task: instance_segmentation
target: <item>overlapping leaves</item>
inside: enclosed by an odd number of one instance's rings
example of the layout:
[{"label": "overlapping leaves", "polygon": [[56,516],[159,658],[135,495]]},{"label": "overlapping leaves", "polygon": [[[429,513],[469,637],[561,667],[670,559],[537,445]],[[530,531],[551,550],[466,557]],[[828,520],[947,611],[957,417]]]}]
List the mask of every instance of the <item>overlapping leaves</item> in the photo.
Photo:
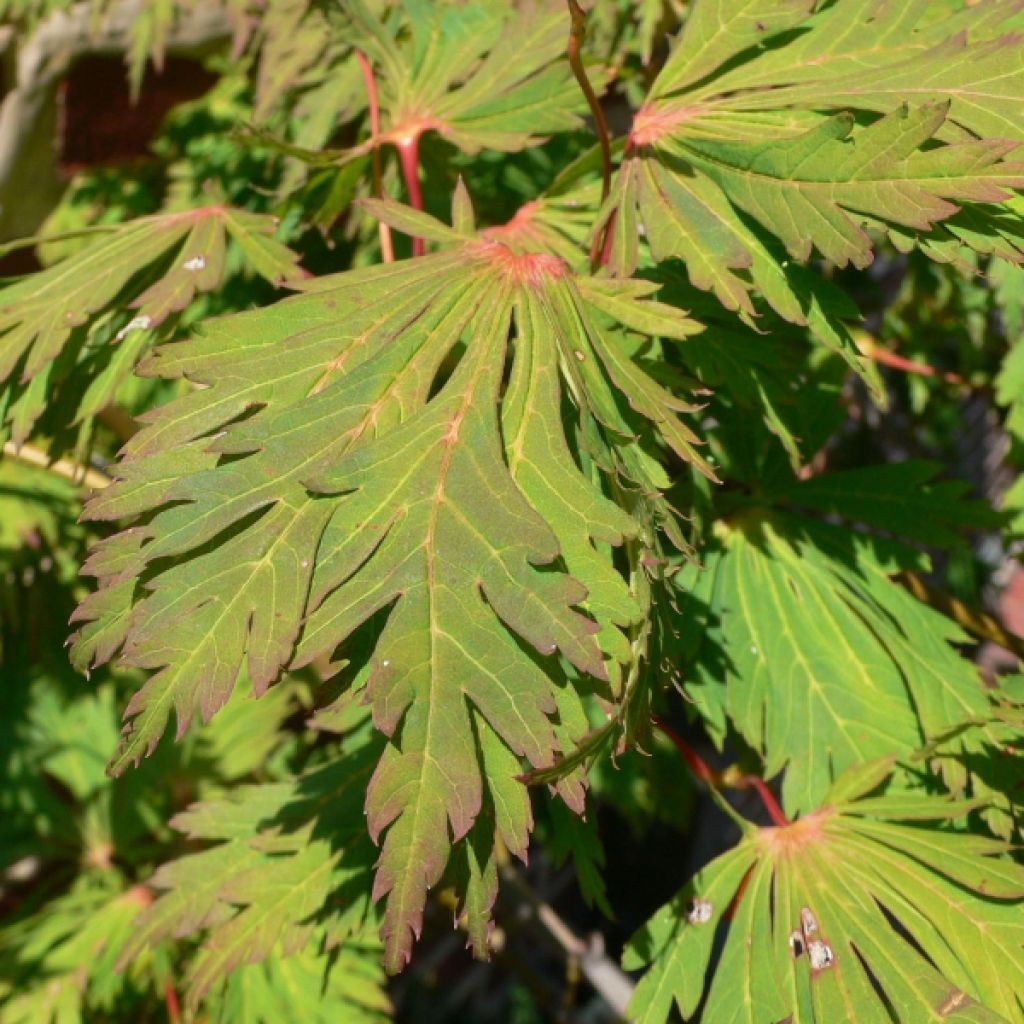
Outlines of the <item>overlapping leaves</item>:
[{"label": "overlapping leaves", "polygon": [[329,764],[291,781],[240,787],[221,799],[202,802],[172,819],[172,824],[191,838],[216,844],[162,866],[152,878],[152,886],[165,892],[146,909],[119,955],[124,966],[165,938],[207,933],[187,978],[188,998],[193,1007],[241,966],[289,956],[318,943],[336,946],[354,935],[361,936],[370,909],[368,899],[373,853],[360,811],[375,751],[366,745],[365,736]]},{"label": "overlapping leaves", "polygon": [[[579,697],[563,666],[612,698],[638,655],[632,631],[645,612],[611,558],[614,545],[649,543],[664,476],[654,444],[703,468],[692,433],[677,415],[692,408],[656,383],[630,357],[623,326],[684,338],[697,327],[676,310],[646,300],[654,285],[573,276],[560,260],[473,235],[467,196],[459,191],[455,204],[457,231],[392,203],[373,206],[395,226],[446,245],[427,258],[319,279],[302,295],[264,310],[211,322],[196,338],[155,352],[147,371],[205,385],[164,409],[127,444],[116,482],[88,506],[93,518],[141,517],[131,529],[100,545],[86,566],[103,584],[76,614],[85,621],[72,656],[81,667],[121,652],[121,662],[154,672],[131,702],[116,771],[153,748],[174,709],[180,733],[198,709],[208,719],[227,698],[244,663],[258,694],[289,664],[322,663],[372,616],[386,612],[365,683],[376,725],[392,738],[368,787],[370,833],[384,837],[374,895],[389,895],[383,931],[392,968],[406,959],[428,887],[440,879],[453,841],[485,826],[480,810],[494,804],[493,830],[511,851],[523,854],[531,820],[519,760],[544,768],[588,728]],[[579,776],[559,782],[561,794],[577,808],[582,798]],[[477,864],[479,887],[491,888],[495,867]],[[492,850],[495,837],[474,835],[473,849]]]},{"label": "overlapping leaves", "polygon": [[[898,544],[787,511],[765,508],[744,510],[716,526],[717,540],[705,551],[703,570],[685,570],[684,585],[692,588],[684,603],[694,671],[689,689],[703,715],[722,733],[728,720],[764,758],[767,776],[786,768],[782,791],[788,809],[805,811],[818,804],[834,775],[864,760],[897,752],[905,756],[958,725],[989,716],[989,701],[974,666],[952,647],[969,639],[956,624],[925,605],[889,578],[902,569],[923,567],[920,554]],[[958,486],[926,483],[935,469],[923,463],[828,475],[788,488],[786,501],[897,531],[904,527],[928,540],[948,543],[955,536],[950,527],[976,514],[970,505],[951,502]]]},{"label": "overlapping leaves", "polygon": [[[706,986],[709,990],[699,1018],[702,1022],[825,1022],[845,1020],[1001,1022],[1019,1018],[1024,980],[1024,914],[1024,869],[1005,857],[1005,843],[949,830],[944,826],[971,806],[919,795],[870,795],[882,782],[889,764],[874,762],[838,779],[819,808],[787,826],[749,830],[738,846],[703,869],[672,902],[661,909],[631,940],[624,959],[627,969],[650,965],[633,998],[630,1019],[647,1024],[668,1020],[674,1002],[685,1020],[693,1020]],[[713,973],[709,965],[718,934],[725,928],[725,944]]]},{"label": "overlapping leaves", "polygon": [[[811,18],[811,0],[698,0],[675,48],[634,121],[629,146],[602,220],[610,225],[606,256],[614,270],[628,274],[639,260],[639,227],[643,229],[654,260],[682,259],[695,286],[712,291],[725,306],[752,318],[758,293],[785,319],[809,326],[817,340],[842,352],[855,367],[861,362],[843,329],[818,310],[814,282],[793,272],[815,252],[840,265],[866,266],[873,256],[868,228],[890,233],[899,246],[912,244],[967,205],[974,211],[1005,200],[1024,183],[1024,166],[1005,160],[1020,140],[1018,110],[1024,91],[1024,73],[1014,35],[1007,34],[1013,5],[978,6],[938,23],[926,18],[928,3],[892,4],[842,0]],[[952,241],[990,252],[999,232],[984,212],[971,217],[965,210]],[[927,250],[938,258],[953,259],[951,251]]]},{"label": "overlapping leaves", "polygon": [[[402,6],[408,30],[408,42],[402,42],[360,2],[347,5],[355,27],[361,32],[358,42],[381,68],[382,136],[399,144],[431,128],[468,153],[485,148],[507,151],[520,149],[544,135],[576,128],[583,100],[564,59],[565,13],[561,5],[546,2],[522,6],[518,11],[506,4],[481,4],[461,9],[415,0],[407,0]],[[516,39],[516,59],[510,59],[502,41]]]},{"label": "overlapping leaves", "polygon": [[383,1024],[391,1019],[391,1005],[384,986],[384,973],[379,963],[380,949],[374,942],[363,939],[360,943],[348,942],[338,949],[320,953],[313,945],[287,956],[272,956],[259,963],[240,967],[230,975],[221,997],[213,1003],[212,1019],[221,1024],[272,1024],[285,1019],[301,1020],[315,1024],[335,1024],[338,1020],[351,1024]]},{"label": "overlapping leaves", "polygon": [[[305,277],[292,252],[273,238],[276,225],[271,217],[215,206],[139,219],[112,230],[109,236],[60,263],[17,282],[0,292],[0,434],[19,444],[29,437],[44,414],[49,434],[65,426],[90,420],[113,400],[119,386],[160,335],[159,328],[198,296],[219,289],[225,277],[228,238],[239,247],[244,265],[276,286],[293,286]],[[69,396],[65,399],[60,389],[67,383]]]},{"label": "overlapping leaves", "polygon": [[84,682],[73,675],[23,669],[18,662],[4,658],[0,748],[0,868],[4,873],[5,920],[0,933],[0,996],[4,1019],[26,1023],[90,1020],[117,1012],[141,1018],[145,1006],[162,997],[172,957],[185,950],[168,942],[149,947],[121,971],[114,970],[123,946],[133,936],[135,920],[153,898],[139,880],[149,874],[154,857],[163,855],[171,833],[165,822],[174,809],[209,786],[218,790],[258,771],[267,773],[282,743],[283,723],[294,707],[294,687],[285,684],[254,708],[242,688],[213,726],[193,733],[182,745],[165,744],[140,772],[112,780],[103,769],[117,737],[119,702],[114,686],[107,681],[92,692],[83,692]]}]

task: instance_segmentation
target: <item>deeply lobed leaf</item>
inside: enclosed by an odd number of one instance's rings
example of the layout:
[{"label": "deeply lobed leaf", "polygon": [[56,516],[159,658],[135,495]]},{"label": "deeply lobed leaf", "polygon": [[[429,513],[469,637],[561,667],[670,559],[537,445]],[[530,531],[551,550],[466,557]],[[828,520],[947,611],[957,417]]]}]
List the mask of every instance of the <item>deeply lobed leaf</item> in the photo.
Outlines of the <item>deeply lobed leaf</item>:
[{"label": "deeply lobed leaf", "polygon": [[277,226],[272,218],[220,205],[133,220],[74,256],[0,290],[0,433],[19,444],[27,439],[48,407],[59,405],[54,396],[64,379],[73,374],[78,386],[68,420],[74,425],[94,416],[113,401],[118,387],[150,348],[168,317],[185,309],[197,295],[217,290],[224,280],[227,239],[235,241],[247,266],[276,286],[294,286],[306,276],[293,253],[272,237]]},{"label": "deeply lobed leaf", "polygon": [[[989,703],[975,667],[950,646],[968,640],[958,627],[889,579],[890,574],[915,564],[916,558],[892,544],[790,513],[746,510],[718,528],[720,542],[706,551],[704,572],[688,571],[687,632],[694,635],[693,676],[687,687],[704,716],[724,735],[727,719],[765,759],[765,773],[772,776],[785,767],[783,793],[787,809],[807,811],[821,800],[835,774],[868,759],[893,754],[908,755],[956,726],[988,716]],[[843,473],[831,484],[828,476],[808,482],[807,503],[842,495]],[[887,500],[885,521],[895,524]],[[799,503],[800,487],[792,488],[793,499]],[[856,501],[847,510],[858,520]]]},{"label": "deeply lobed leaf", "polygon": [[[998,1022],[1019,1017],[1022,969],[1024,869],[1002,856],[1007,847],[996,841],[923,825],[944,822],[963,814],[964,806],[925,796],[896,799],[869,796],[884,778],[887,762],[869,764],[839,779],[820,807],[788,826],[752,830],[735,849],[714,861],[632,937],[623,962],[628,969],[651,965],[636,990],[629,1017],[645,1024],[668,1020],[674,1002],[685,1020],[692,1020],[709,981],[701,1022],[862,1020]],[[727,928],[722,956],[711,973],[712,948],[720,926]]]},{"label": "deeply lobed leaf", "polygon": [[[614,698],[625,671],[641,653],[627,634],[644,614],[635,589],[615,568],[610,548],[652,532],[647,510],[658,505],[662,470],[636,438],[639,429],[653,430],[669,450],[707,471],[679,414],[693,408],[650,378],[628,355],[621,328],[650,324],[683,337],[697,328],[679,312],[645,301],[653,285],[577,277],[556,257],[514,250],[495,239],[466,236],[403,207],[375,204],[394,224],[447,243],[447,249],[422,259],[319,279],[302,295],[265,310],[222,319],[188,342],[159,349],[144,369],[168,377],[184,376],[204,386],[165,408],[127,444],[116,483],[89,503],[92,518],[136,517],[136,526],[99,545],[87,566],[104,584],[75,614],[85,622],[72,655],[81,667],[121,652],[120,663],[154,671],[132,702],[115,772],[152,750],[174,708],[181,733],[197,709],[208,719],[227,698],[244,663],[258,694],[287,666],[324,661],[373,615],[386,614],[365,683],[376,725],[391,738],[368,789],[370,832],[384,838],[374,894],[388,897],[383,927],[392,969],[406,960],[428,888],[440,879],[453,843],[468,835],[489,800],[497,811],[492,829],[510,851],[523,855],[531,820],[518,760],[544,768],[588,729],[578,695],[562,666]],[[562,797],[581,807],[581,776],[559,782]]]},{"label": "deeply lobed leaf", "polygon": [[[1000,245],[1000,230],[982,204],[1003,204],[1024,182],[1024,167],[1005,159],[1022,139],[1015,114],[1024,95],[1024,68],[1011,26],[1012,4],[993,11],[975,7],[947,20],[927,19],[927,1],[900,5],[842,0],[811,16],[813,4],[802,0],[733,3],[725,0],[699,0],[644,106],[636,114],[623,161],[601,219],[607,233],[603,257],[617,273],[630,274],[640,260],[639,235],[645,234],[654,261],[682,259],[695,286],[713,292],[723,305],[750,320],[758,314],[758,295],[786,320],[807,326],[815,339],[843,355],[861,373],[869,372],[842,324],[821,315],[814,285],[793,272],[815,252],[838,265],[866,266],[873,257],[872,229],[888,234],[902,248],[918,244],[935,259],[953,260],[960,245],[987,252]],[[929,233],[951,217],[955,221],[933,241]]]}]

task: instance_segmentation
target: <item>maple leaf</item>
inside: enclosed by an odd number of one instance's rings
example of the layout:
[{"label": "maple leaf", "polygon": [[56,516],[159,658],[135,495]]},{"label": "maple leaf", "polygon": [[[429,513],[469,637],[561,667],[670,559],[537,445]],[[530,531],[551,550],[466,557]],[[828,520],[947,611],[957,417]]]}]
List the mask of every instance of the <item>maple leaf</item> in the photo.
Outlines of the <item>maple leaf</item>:
[{"label": "maple leaf", "polygon": [[113,971],[117,952],[131,934],[132,924],[146,898],[139,887],[127,887],[117,870],[84,874],[76,879],[68,891],[47,903],[42,911],[5,924],[0,946],[3,958],[0,970],[0,999],[3,1003],[5,1023],[26,1024],[55,1020],[84,1021],[86,1007],[96,1013],[111,1010],[128,987],[127,979]]},{"label": "maple leaf", "polygon": [[334,1024],[340,1020],[348,1024],[384,1024],[393,1019],[391,1003],[386,993],[384,972],[379,964],[380,948],[371,941],[361,937],[360,943],[349,941],[338,949],[320,953],[311,945],[288,956],[274,955],[257,964],[243,966],[230,974],[220,999],[207,1001],[205,1009],[213,1003],[212,1020],[226,1024],[275,1024],[283,1020],[300,1020],[314,1024]]},{"label": "maple leaf", "polygon": [[199,803],[172,819],[171,824],[191,838],[217,844],[161,866],[149,883],[162,894],[145,909],[119,952],[119,966],[127,966],[144,950],[169,937],[206,932],[187,978],[189,1004],[195,1009],[212,988],[242,965],[263,962],[273,955],[289,956],[306,948],[317,937],[336,945],[362,933],[370,910],[368,898],[372,851],[360,812],[367,779],[377,751],[362,732],[329,764],[286,782],[238,787],[222,798]]},{"label": "maple leaf", "polygon": [[[555,256],[521,251],[491,238],[459,233],[423,214],[388,202],[370,206],[396,227],[445,246],[433,256],[310,281],[305,294],[264,310],[218,320],[190,341],[157,349],[144,370],[206,385],[165,408],[127,444],[113,484],[87,506],[91,518],[143,517],[130,529],[99,545],[87,566],[104,584],[75,614],[85,622],[72,655],[81,668],[121,651],[121,663],[156,671],[132,700],[115,772],[152,750],[174,708],[180,735],[198,708],[207,719],[224,703],[244,663],[258,695],[286,667],[328,657],[375,613],[388,610],[365,684],[377,726],[392,738],[368,789],[370,832],[384,837],[374,895],[390,894],[383,924],[392,969],[407,958],[428,887],[440,879],[452,842],[468,834],[487,798],[502,810],[495,823],[506,848],[522,855],[531,821],[518,759],[543,768],[587,729],[578,694],[558,670],[557,654],[614,699],[639,652],[628,631],[645,616],[635,588],[614,566],[609,549],[654,528],[646,517],[666,479],[654,453],[636,440],[645,430],[676,456],[709,473],[680,414],[694,408],[657,383],[631,358],[623,327],[685,337],[698,328],[677,310],[646,300],[656,285],[576,276]],[[578,808],[583,797],[579,774],[559,789]],[[468,224],[467,196],[458,192],[455,221]],[[573,403],[577,423],[567,433],[562,406]]]},{"label": "maple leaf", "polygon": [[200,295],[220,288],[224,277],[228,238],[238,246],[247,267],[276,286],[294,286],[307,275],[296,264],[297,256],[272,237],[277,223],[269,217],[218,205],[133,220],[69,258],[0,290],[0,431],[18,444],[29,438],[39,418],[54,404],[54,391],[71,375],[75,383],[74,407],[69,418],[72,424],[88,420],[112,401],[119,386],[159,336],[158,328]]},{"label": "maple leaf", "polygon": [[[315,10],[281,12],[285,25],[273,26],[275,45],[288,55],[268,63],[274,78],[286,79],[329,44],[329,21],[347,58],[354,46],[371,60],[381,120],[379,134],[343,151],[306,147],[307,142],[323,143],[339,118],[347,119],[364,110],[348,101],[340,112],[337,79],[340,74],[354,86],[355,63],[336,54],[317,69],[321,82],[308,94],[303,108],[312,111],[312,125],[301,129],[296,145],[275,138],[264,131],[256,132],[264,141],[312,166],[345,164],[385,142],[397,146],[414,206],[420,205],[416,171],[420,137],[433,131],[464,152],[474,154],[486,149],[508,152],[522,150],[549,135],[579,129],[585,102],[564,59],[565,10],[559,3],[544,2],[523,6],[502,3],[468,6],[458,10],[416,0],[401,5],[398,17],[383,19],[360,0],[352,0],[342,14],[334,11],[326,20]],[[507,38],[517,39],[517,60],[509,60],[500,43]],[[294,47],[287,36],[287,24],[301,25],[300,44]],[[269,95],[280,92],[280,84],[269,83]]]},{"label": "maple leaf", "polygon": [[[772,775],[786,767],[782,793],[788,810],[807,810],[820,800],[834,774],[868,759],[897,752],[906,756],[956,726],[988,715],[989,702],[974,667],[951,647],[970,639],[951,621],[923,604],[889,578],[901,569],[925,567],[921,555],[894,543],[784,510],[746,509],[716,525],[717,542],[703,552],[703,568],[685,567],[678,582],[691,593],[682,603],[687,619],[682,630],[694,673],[687,689],[717,733],[724,734],[727,719],[765,759],[765,774]],[[894,483],[895,467],[883,467],[874,481],[869,470],[823,475],[778,493],[790,503],[841,514],[859,523],[884,522],[892,530],[912,523],[917,534],[923,514],[932,520],[924,535],[932,540],[949,541],[952,525],[978,515],[969,502],[961,512],[950,500],[961,491],[960,485],[926,484],[935,467],[905,463],[898,485]]]},{"label": "maple leaf", "polygon": [[[517,10],[506,4],[477,5],[459,10],[417,0],[403,5],[408,35],[402,42],[359,1],[348,4],[349,14],[361,34],[359,43],[380,68],[381,138],[401,146],[412,145],[423,131],[434,130],[464,151],[474,153],[484,148],[505,151],[520,150],[545,135],[578,127],[583,99],[564,60],[565,10],[559,3],[539,3]],[[511,61],[500,43],[510,38],[516,39],[516,59]]]},{"label": "maple leaf", "polygon": [[[748,1022],[861,1020],[998,1022],[1018,1018],[1024,981],[1024,916],[1024,869],[1007,858],[1004,842],[922,825],[954,820],[976,804],[943,800],[915,793],[870,796],[882,783],[892,764],[883,758],[839,777],[818,808],[788,826],[748,829],[739,845],[711,863],[632,937],[623,960],[628,970],[651,965],[639,984],[630,1007],[630,1019],[647,1024],[668,1020],[674,1002],[685,1020],[692,1020],[711,976],[700,1020],[709,1024],[727,1020]],[[710,961],[720,923],[728,927],[722,954],[712,974]]]},{"label": "maple leaf", "polygon": [[[809,327],[814,338],[843,355],[862,374],[867,369],[844,327],[817,311],[814,282],[798,278],[792,264],[806,262],[815,251],[839,265],[867,266],[873,256],[868,227],[889,233],[902,248],[968,206],[1005,202],[1024,182],[1024,165],[1004,161],[1017,144],[1019,133],[1005,130],[1024,96],[1024,78],[1009,35],[992,38],[1004,21],[976,11],[913,31],[928,5],[919,2],[903,7],[843,0],[808,20],[814,5],[806,0],[698,0],[674,49],[634,120],[625,156],[595,233],[606,229],[605,258],[617,273],[630,274],[638,263],[641,227],[654,260],[683,259],[694,286],[714,293],[724,306],[751,320],[757,313],[753,292],[759,293],[782,318]],[[983,221],[958,233],[954,243],[991,247],[992,227]],[[951,76],[948,61],[954,52],[958,62]],[[862,112],[878,119],[858,124]],[[964,139],[963,127],[981,135]]]}]

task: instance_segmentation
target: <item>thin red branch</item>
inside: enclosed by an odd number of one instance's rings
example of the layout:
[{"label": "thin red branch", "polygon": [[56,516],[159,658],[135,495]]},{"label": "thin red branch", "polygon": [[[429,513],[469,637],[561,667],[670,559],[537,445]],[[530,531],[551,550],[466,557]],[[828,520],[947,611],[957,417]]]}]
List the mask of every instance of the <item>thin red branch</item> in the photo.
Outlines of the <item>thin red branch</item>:
[{"label": "thin red branch", "polygon": [[181,1018],[181,1012],[180,1003],[172,981],[169,978],[165,984],[164,994],[169,1024],[180,1024]]},{"label": "thin red branch", "polygon": [[706,784],[715,788],[719,787],[719,781],[716,773],[679,734],[676,730],[657,715],[652,715],[652,724],[670,740],[678,751],[695,777]]},{"label": "thin red branch", "polygon": [[879,363],[907,373],[928,377],[935,377],[953,385],[964,387],[970,387],[969,382],[959,375],[952,372],[940,371],[931,365],[917,362],[898,355],[883,347],[870,338],[860,338],[857,343],[862,354]]},{"label": "thin red branch", "polygon": [[771,790],[761,777],[754,775],[744,775],[737,780],[737,787],[742,788],[752,788],[757,792],[766,811],[775,826],[785,826],[791,824],[790,820],[786,816]]},{"label": "thin red branch", "polygon": [[[372,67],[368,59],[363,52],[357,49],[355,53],[360,66],[368,96],[368,101],[371,123],[372,143],[372,169],[374,196],[383,199],[383,188],[382,165],[379,143],[380,129],[380,115],[378,91]],[[383,222],[379,222],[379,236],[383,262],[388,263],[393,262],[394,256],[390,227]]]},{"label": "thin red branch", "polygon": [[[586,33],[586,14],[576,0],[567,0],[570,16],[570,28],[566,51],[572,71],[586,99],[594,121],[602,156],[602,204],[610,194],[612,166],[610,136],[603,110],[587,76],[582,60],[581,52]],[[591,250],[591,269],[596,269],[602,246],[602,235],[600,231],[594,238]]]},{"label": "thin red branch", "polygon": [[[679,734],[675,729],[655,714],[652,718],[652,724],[670,740],[679,752],[693,775],[700,781],[717,790],[721,789],[722,779]],[[791,824],[764,780],[754,775],[745,775],[738,779],[736,785],[740,788],[753,788],[758,794],[766,812],[774,825],[783,826]]]}]

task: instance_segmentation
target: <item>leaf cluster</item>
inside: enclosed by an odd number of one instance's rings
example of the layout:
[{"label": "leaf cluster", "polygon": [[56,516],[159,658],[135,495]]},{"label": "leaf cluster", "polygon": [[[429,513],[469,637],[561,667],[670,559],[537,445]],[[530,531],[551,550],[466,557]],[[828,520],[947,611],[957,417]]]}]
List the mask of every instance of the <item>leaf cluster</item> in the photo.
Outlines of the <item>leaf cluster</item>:
[{"label": "leaf cluster", "polygon": [[[705,0],[599,4],[589,15],[579,81],[565,55],[570,13],[558,2],[288,1],[224,6],[237,37],[210,62],[221,78],[208,97],[172,113],[132,191],[118,169],[80,176],[36,240],[43,268],[0,287],[0,647],[2,721],[0,1001],[4,1020],[140,1019],[163,1001],[168,1015],[229,1021],[390,1019],[385,977],[409,963],[436,891],[479,959],[491,956],[500,879],[524,870],[531,844],[554,865],[571,859],[586,902],[604,914],[616,910],[596,807],[627,821],[635,838],[715,803],[741,836],[633,935],[623,965],[640,975],[627,1015],[641,1021],[1019,1020],[1024,1012],[1021,913],[1021,677],[992,670],[992,645],[1020,656],[1022,644],[979,606],[1007,568],[1024,520],[1024,492],[1014,473],[1024,442],[1023,16],[1015,0]],[[190,5],[160,2],[141,18],[127,52],[136,89]],[[25,41],[59,2],[0,12]],[[594,91],[618,136],[595,146],[585,116]],[[745,820],[733,788],[760,792],[771,826]],[[679,785],[678,747],[706,797]]]}]

